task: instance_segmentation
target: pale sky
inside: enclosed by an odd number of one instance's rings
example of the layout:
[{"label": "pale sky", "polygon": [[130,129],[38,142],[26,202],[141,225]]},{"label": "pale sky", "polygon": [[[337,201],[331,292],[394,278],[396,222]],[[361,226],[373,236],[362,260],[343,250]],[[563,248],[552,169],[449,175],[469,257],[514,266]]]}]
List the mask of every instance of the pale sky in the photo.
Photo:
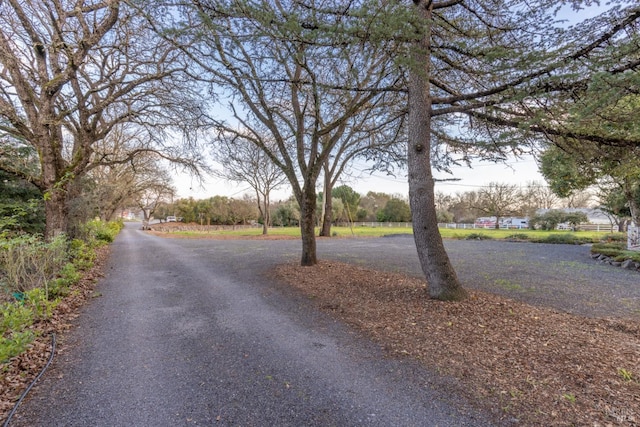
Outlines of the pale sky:
[{"label": "pale sky", "polygon": [[[545,184],[544,180],[539,173],[535,160],[531,157],[525,157],[518,160],[514,159],[504,164],[496,164],[489,162],[475,162],[472,169],[462,166],[453,169],[454,175],[434,172],[436,179],[458,178],[459,181],[440,182],[436,183],[436,191],[452,194],[478,190],[492,182],[506,183],[524,186],[531,181],[535,181]],[[237,198],[241,198],[243,194],[248,193],[253,196],[253,192],[247,184],[230,183],[220,179],[209,177],[200,189],[196,182],[188,177],[178,175],[174,183],[177,189],[179,198],[192,197],[196,199],[206,199],[217,195]],[[371,191],[393,194],[399,194],[404,197],[408,197],[408,184],[406,175],[386,176],[383,172],[372,175],[361,173],[359,177],[345,177],[338,185],[347,184],[362,196]],[[276,191],[272,194],[272,201],[285,200],[293,193],[284,185],[282,190]]]}]

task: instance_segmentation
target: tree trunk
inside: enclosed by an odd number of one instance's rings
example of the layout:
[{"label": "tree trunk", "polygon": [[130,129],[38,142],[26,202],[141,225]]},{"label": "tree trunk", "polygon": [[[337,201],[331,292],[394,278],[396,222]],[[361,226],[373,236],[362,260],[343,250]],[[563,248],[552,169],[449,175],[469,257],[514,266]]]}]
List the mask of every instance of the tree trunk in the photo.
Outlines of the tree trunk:
[{"label": "tree trunk", "polygon": [[268,193],[261,198],[261,194],[256,187],[255,191],[258,210],[260,215],[261,215],[263,220],[262,235],[268,235],[268,228],[270,224],[270,220],[269,203]]},{"label": "tree trunk", "polygon": [[[262,234],[267,236],[269,227],[271,222],[270,213],[269,207],[270,203],[268,194],[264,194],[261,211],[263,219],[263,225]],[[260,207],[260,202],[258,199],[258,204]]]},{"label": "tree trunk", "polygon": [[[431,142],[431,100],[428,80],[430,64],[429,56],[430,48],[430,38],[428,33],[411,56],[414,68],[409,75],[408,170],[409,194],[415,243],[422,269],[426,276],[430,298],[442,300],[461,300],[467,298],[467,293],[462,287],[448,257],[438,228],[435,204],[434,183],[430,162]],[[431,10],[426,10],[422,2],[416,7],[423,18],[431,19]]]},{"label": "tree trunk", "polygon": [[47,197],[45,199],[45,239],[50,240],[59,235],[68,231],[68,211],[67,198],[65,192],[60,189],[54,189],[47,193]]},{"label": "tree trunk", "polygon": [[[40,183],[40,187],[43,192],[45,201],[45,239],[50,240],[63,233],[68,235],[69,227],[69,198],[67,193],[71,182],[67,179],[59,179],[65,166],[59,155],[55,152],[54,148],[56,140],[55,139],[42,144],[41,155],[41,160],[42,180]],[[46,131],[41,131],[43,140],[50,138]]]},{"label": "tree trunk", "polygon": [[623,191],[626,199],[629,205],[630,210],[631,218],[635,226],[640,226],[640,207],[638,201],[638,196],[637,192],[640,190],[635,189],[632,183],[629,179],[624,179],[623,187]]},{"label": "tree trunk", "polygon": [[302,242],[302,249],[301,266],[312,266],[317,264],[317,259],[315,233],[315,221],[316,195],[314,187],[306,184],[303,191],[300,207],[301,213],[300,223]]},{"label": "tree trunk", "polygon": [[330,179],[326,177],[325,173],[325,178],[323,196],[323,214],[322,227],[321,231],[318,235],[329,237],[331,236],[331,227],[333,218],[332,205],[332,189]]},{"label": "tree trunk", "polygon": [[264,196],[264,214],[262,214],[262,219],[263,217],[264,221],[262,221],[262,234],[266,236],[269,232],[269,227],[271,224],[271,212],[269,208],[269,206],[271,203],[269,196],[269,192],[267,191]]}]

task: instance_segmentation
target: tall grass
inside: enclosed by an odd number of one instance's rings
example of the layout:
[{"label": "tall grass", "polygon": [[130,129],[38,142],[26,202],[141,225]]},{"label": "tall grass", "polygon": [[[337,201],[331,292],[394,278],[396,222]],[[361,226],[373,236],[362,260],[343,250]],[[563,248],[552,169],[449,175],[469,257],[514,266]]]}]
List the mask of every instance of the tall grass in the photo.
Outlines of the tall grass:
[{"label": "tall grass", "polygon": [[24,351],[37,335],[36,328],[31,327],[36,322],[49,319],[60,299],[69,293],[69,289],[81,279],[83,270],[87,270],[92,266],[95,259],[95,248],[112,241],[123,226],[122,222],[108,223],[93,220],[84,227],[84,239],[69,242],[65,236],[61,235],[48,242],[38,236],[25,236],[9,239],[0,239],[0,365]]},{"label": "tall grass", "polygon": [[61,235],[48,242],[36,236],[26,236],[0,241],[0,264],[2,271],[0,282],[5,289],[12,293],[22,293],[35,288],[43,288],[48,298],[48,284],[64,266],[68,262],[67,243],[65,236]]}]

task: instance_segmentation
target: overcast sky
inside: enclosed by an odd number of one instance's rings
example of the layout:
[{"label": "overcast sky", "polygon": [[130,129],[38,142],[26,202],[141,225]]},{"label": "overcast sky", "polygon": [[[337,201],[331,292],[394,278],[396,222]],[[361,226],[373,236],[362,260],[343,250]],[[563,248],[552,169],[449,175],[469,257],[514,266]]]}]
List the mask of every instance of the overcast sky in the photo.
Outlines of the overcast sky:
[{"label": "overcast sky", "polygon": [[[434,172],[437,179],[458,179],[455,181],[437,182],[436,191],[453,194],[477,190],[487,185],[491,182],[508,183],[523,186],[532,181],[537,181],[544,184],[544,180],[538,171],[537,164],[533,158],[529,157],[518,160],[513,160],[503,164],[496,164],[487,162],[475,163],[472,169],[465,167],[458,167],[453,170],[453,175]],[[216,195],[240,198],[245,193],[253,194],[247,184],[237,184],[214,178],[208,178],[201,189],[196,182],[186,176],[179,176],[175,182],[179,197],[193,197],[197,199],[205,199]],[[358,173],[357,167],[355,172],[358,176],[345,177],[338,185],[347,184],[363,196],[370,191],[392,194],[398,194],[404,197],[408,196],[408,184],[406,175],[387,176],[383,173],[377,173],[373,175],[366,173]],[[285,185],[282,190],[274,192],[271,200],[275,201],[287,199],[293,193]]]}]

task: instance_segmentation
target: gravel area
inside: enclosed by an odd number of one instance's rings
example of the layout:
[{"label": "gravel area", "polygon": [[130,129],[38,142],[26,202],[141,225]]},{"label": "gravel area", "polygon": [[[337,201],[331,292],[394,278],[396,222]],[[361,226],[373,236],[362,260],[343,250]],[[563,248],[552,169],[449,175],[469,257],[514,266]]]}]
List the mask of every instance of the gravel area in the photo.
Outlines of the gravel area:
[{"label": "gravel area", "polygon": [[[640,273],[600,263],[591,258],[589,246],[526,243],[485,240],[445,240],[445,247],[461,281],[466,288],[490,292],[539,306],[543,306],[570,313],[591,317],[640,317]],[[424,278],[417,256],[413,237],[408,235],[371,239],[350,239],[322,241],[318,245],[320,257],[351,263],[387,271],[404,273]]]}]

